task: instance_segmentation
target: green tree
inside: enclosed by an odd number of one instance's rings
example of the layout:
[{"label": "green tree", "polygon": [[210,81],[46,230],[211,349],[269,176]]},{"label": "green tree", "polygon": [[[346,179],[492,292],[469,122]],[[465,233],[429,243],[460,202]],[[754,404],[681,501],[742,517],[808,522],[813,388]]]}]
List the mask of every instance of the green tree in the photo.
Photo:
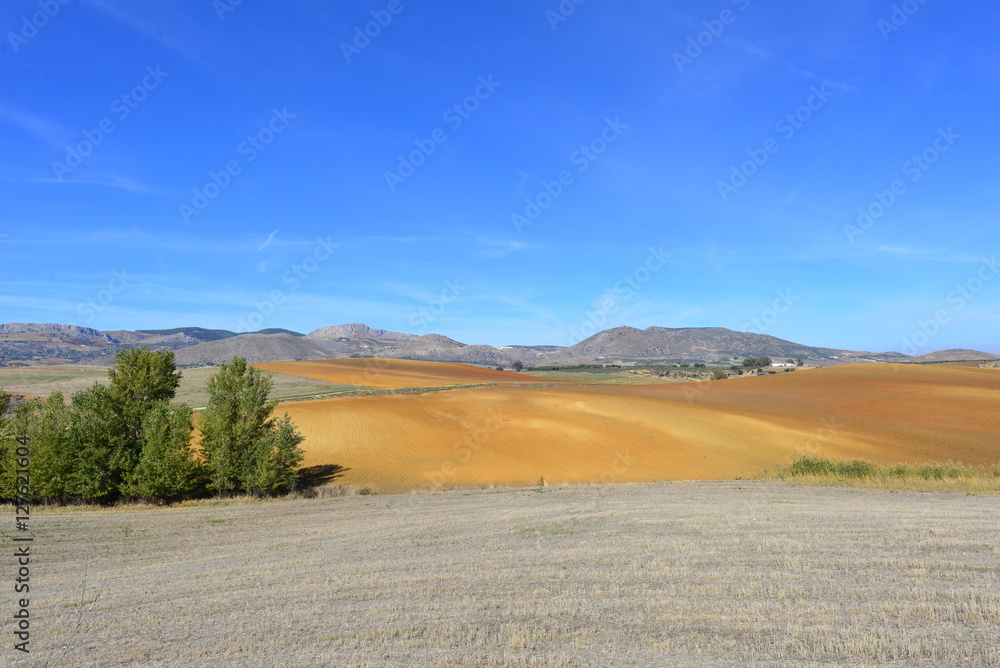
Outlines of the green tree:
[{"label": "green tree", "polygon": [[33,398],[21,403],[6,414],[0,416],[0,498],[9,500],[17,496],[17,471],[19,467],[17,461],[16,450],[19,444],[16,439],[22,436],[31,437],[43,405],[40,399]]},{"label": "green tree", "polygon": [[260,370],[248,365],[244,358],[236,357],[231,362],[222,364],[219,371],[208,382],[209,402],[201,416],[199,426],[202,433],[202,445],[210,488],[221,494],[246,491],[247,476],[257,469],[261,444],[274,428],[274,421],[271,415],[276,404],[268,400],[272,384],[270,377]]},{"label": "green tree", "polygon": [[30,450],[30,486],[32,499],[48,502],[64,500],[69,492],[73,462],[69,452],[68,433],[71,417],[61,392],[54,392],[45,400],[32,398],[22,402],[12,409],[3,422],[2,430],[3,456],[2,472],[0,476],[0,488],[4,497],[11,498],[16,490],[16,436],[27,436]]},{"label": "green tree", "polygon": [[711,380],[722,380],[728,378],[728,375],[724,370],[720,369],[715,369],[712,373]]},{"label": "green tree", "polygon": [[513,365],[513,369],[517,372],[521,372],[523,370],[524,366],[522,361],[518,360],[519,361],[515,361]]},{"label": "green tree", "polygon": [[771,357],[749,357],[744,359],[742,365],[745,367],[770,367],[772,363]]},{"label": "green tree", "polygon": [[141,451],[138,463],[133,470],[126,475],[122,487],[123,493],[151,501],[155,500],[172,501],[191,492],[196,482],[199,466],[191,448],[192,425],[192,412],[189,406],[182,404],[172,407],[161,401],[151,407],[143,419]]},{"label": "green tree", "polygon": [[139,458],[138,447],[127,439],[125,418],[117,410],[118,404],[107,386],[95,383],[91,388],[75,393],[71,400],[70,412],[71,416],[67,438],[67,454],[71,468],[68,492],[84,501],[99,502],[109,501],[120,493],[122,481],[134,468]]},{"label": "green tree", "polygon": [[796,361],[796,366],[801,367],[804,365],[804,360],[801,358],[797,358]]},{"label": "green tree", "polygon": [[258,444],[254,467],[248,470],[244,483],[245,490],[257,496],[264,494],[273,494],[289,492],[294,490],[298,481],[297,469],[305,454],[298,445],[305,439],[298,431],[286,412],[282,419],[278,420],[273,428]]},{"label": "green tree", "polygon": [[174,396],[182,375],[176,370],[173,352],[166,350],[152,351],[146,346],[119,350],[115,357],[115,366],[108,371],[110,395],[115,404],[116,411],[122,416],[125,431],[124,437],[137,449],[145,416],[157,402],[169,402]]}]

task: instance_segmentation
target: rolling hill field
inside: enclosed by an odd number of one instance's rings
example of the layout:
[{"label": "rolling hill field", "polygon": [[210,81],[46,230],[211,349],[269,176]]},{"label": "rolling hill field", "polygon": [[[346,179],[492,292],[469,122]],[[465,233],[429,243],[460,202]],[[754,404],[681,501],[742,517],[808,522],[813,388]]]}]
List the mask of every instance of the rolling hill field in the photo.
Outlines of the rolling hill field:
[{"label": "rolling hill field", "polygon": [[256,364],[260,369],[324,381],[378,388],[433,387],[495,383],[525,383],[536,382],[547,383],[551,380],[518,373],[499,371],[464,364],[375,358],[290,362],[275,362]]},{"label": "rolling hill field", "polygon": [[[549,483],[624,482],[748,477],[806,454],[838,459],[861,457],[879,464],[942,462],[995,466],[1000,460],[1000,374],[990,369],[867,364],[700,383],[630,385],[492,386],[410,395],[348,397],[282,404],[277,413],[288,412],[306,437],[307,465],[336,465],[346,468],[341,481],[382,490],[435,487],[535,484],[543,478]],[[374,360],[261,364],[269,370],[343,383],[364,378],[364,384],[378,387],[431,386],[528,380],[526,376],[453,365],[424,363],[396,364],[365,375],[364,364]]]}]

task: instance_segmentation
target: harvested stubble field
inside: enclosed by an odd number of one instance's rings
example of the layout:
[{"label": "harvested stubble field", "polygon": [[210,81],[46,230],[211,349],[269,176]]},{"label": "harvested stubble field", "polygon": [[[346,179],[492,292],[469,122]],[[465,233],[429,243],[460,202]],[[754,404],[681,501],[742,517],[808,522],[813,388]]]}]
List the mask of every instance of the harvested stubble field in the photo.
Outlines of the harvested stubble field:
[{"label": "harvested stubble field", "polygon": [[[880,465],[958,462],[994,468],[1000,461],[1000,375],[995,370],[956,367],[867,364],[700,383],[632,385],[499,386],[460,389],[409,396],[350,397],[282,404],[278,412],[287,411],[306,437],[306,465],[336,465],[346,468],[341,481],[387,491],[429,486],[530,485],[544,477],[549,482],[644,482],[664,480],[748,478],[807,454],[835,459],[863,458]],[[411,379],[398,377],[390,366],[382,375],[370,374],[366,381],[394,387]],[[312,374],[316,363],[282,363],[281,371],[292,375],[302,364]],[[463,366],[409,363],[446,374]]]},{"label": "harvested stubble field", "polygon": [[990,496],[794,487],[782,482],[734,482],[555,487],[190,506],[156,510],[48,510],[33,517],[32,654],[26,658],[6,648],[13,665],[45,665],[66,650],[61,666],[431,666],[678,666],[797,665],[991,666],[1000,664],[1000,499]]},{"label": "harvested stubble field", "polygon": [[[47,367],[0,368],[0,388],[8,392],[33,396],[46,397],[53,391],[61,391],[67,400],[75,392],[86,389],[96,382],[108,384],[108,367],[84,365],[63,365]],[[275,399],[284,400],[306,396],[323,396],[357,390],[351,386],[297,376],[272,373],[273,388],[272,395]],[[181,369],[181,381],[174,401],[186,403],[196,408],[204,407],[208,400],[207,383],[211,376],[218,372],[218,368],[211,367]]]},{"label": "harvested stubble field", "polygon": [[374,358],[289,362],[270,362],[253,365],[263,370],[329,382],[378,388],[433,387],[497,383],[549,383],[550,379],[538,378],[525,374],[487,369],[466,364]]}]

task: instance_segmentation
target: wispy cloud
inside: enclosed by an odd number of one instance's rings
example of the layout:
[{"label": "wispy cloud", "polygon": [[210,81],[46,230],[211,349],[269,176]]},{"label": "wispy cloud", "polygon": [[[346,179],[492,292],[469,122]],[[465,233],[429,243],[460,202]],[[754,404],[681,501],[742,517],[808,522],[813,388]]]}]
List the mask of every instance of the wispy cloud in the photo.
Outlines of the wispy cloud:
[{"label": "wispy cloud", "polygon": [[94,185],[119,189],[138,194],[165,194],[165,191],[146,185],[135,179],[112,172],[93,172],[85,173],[78,171],[61,180],[53,176],[38,177],[26,176],[0,176],[0,181],[12,183],[66,185]]},{"label": "wispy cloud", "polygon": [[[141,33],[160,42],[190,60],[200,62],[204,54],[192,43],[198,39],[206,43],[204,29],[169,4],[155,1],[139,3],[123,2],[116,0],[83,0],[87,4],[130,29]],[[157,14],[157,22],[151,18],[151,14]]]},{"label": "wispy cloud", "polygon": [[40,139],[45,143],[54,147],[61,147],[68,141],[71,134],[66,128],[41,116],[20,109],[16,109],[0,104],[0,121],[15,126]]},{"label": "wispy cloud", "polygon": [[918,261],[964,263],[978,263],[982,261],[983,255],[963,253],[941,248],[919,248],[914,246],[885,244],[875,248],[875,253],[894,256],[901,259]]},{"label": "wispy cloud", "polygon": [[476,251],[473,255],[478,258],[487,259],[502,259],[516,252],[533,248],[535,245],[513,240],[500,240],[480,239],[477,243],[483,247],[482,250]]},{"label": "wispy cloud", "polygon": [[273,231],[268,237],[266,241],[259,247],[253,252],[258,253],[271,244],[275,236],[280,230],[279,228]]}]

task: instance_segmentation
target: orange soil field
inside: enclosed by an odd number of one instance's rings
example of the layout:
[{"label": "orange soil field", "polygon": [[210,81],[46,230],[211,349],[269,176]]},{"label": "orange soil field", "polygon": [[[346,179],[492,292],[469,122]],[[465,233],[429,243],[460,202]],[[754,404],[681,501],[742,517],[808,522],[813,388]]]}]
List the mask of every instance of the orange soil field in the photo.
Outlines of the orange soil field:
[{"label": "orange soil field", "polygon": [[372,387],[381,389],[415,387],[427,387],[490,383],[553,383],[551,379],[539,378],[524,374],[487,369],[465,364],[374,358],[361,359],[345,359],[310,361],[261,363],[253,365],[264,370],[337,383]]},{"label": "orange soil field", "polygon": [[750,477],[766,467],[784,464],[805,453],[838,459],[861,457],[883,464],[952,461],[989,466],[1000,464],[1000,373],[993,369],[867,364],[700,383],[625,386],[605,385],[482,387],[406,396],[364,396],[281,404],[277,413],[288,412],[306,437],[306,465],[336,464],[348,469],[338,481],[385,490],[433,486],[527,485],[544,477],[550,485],[565,482],[623,482]]}]

